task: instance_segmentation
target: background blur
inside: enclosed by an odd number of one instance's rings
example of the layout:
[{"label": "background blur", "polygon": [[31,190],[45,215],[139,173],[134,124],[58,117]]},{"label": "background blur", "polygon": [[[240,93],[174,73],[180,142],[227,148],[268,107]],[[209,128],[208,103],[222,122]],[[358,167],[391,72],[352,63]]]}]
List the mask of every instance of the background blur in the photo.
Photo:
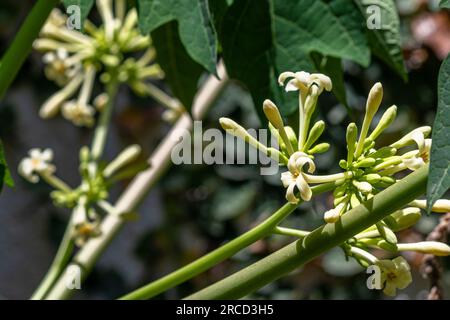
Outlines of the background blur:
[{"label": "background blur", "polygon": [[[139,210],[139,220],[127,224],[102,257],[76,298],[103,299],[115,298],[171,271],[214,249],[222,243],[242,233],[284,203],[284,191],[280,187],[279,176],[260,176],[258,166],[218,165],[173,166],[151,192]],[[73,186],[78,184],[78,151],[81,146],[90,142],[91,132],[74,126],[61,118],[44,121],[37,116],[40,104],[58,88],[45,78],[40,53],[33,52],[0,106],[0,137],[4,143],[8,162],[16,183],[14,190],[5,187],[0,197],[0,299],[28,299],[52,261],[69,215],[68,211],[54,207],[48,196],[49,188],[44,184],[31,185],[17,175],[17,165],[31,147],[53,148],[58,175]],[[385,89],[384,109],[395,103],[399,108],[397,120],[384,137],[387,144],[418,125],[432,125],[436,106],[436,84],[440,64],[450,51],[450,11],[435,11],[438,1],[404,0],[397,2],[401,17],[405,57],[410,79],[405,83],[376,58],[367,70],[351,63],[345,63],[347,93],[353,119],[349,117],[346,109],[329,94],[321,95],[318,116],[326,121],[328,128],[323,140],[331,143],[332,149],[316,161],[320,173],[336,172],[338,160],[343,158],[345,129],[349,121],[361,119],[366,95],[374,82],[381,81]],[[383,295],[366,289],[366,272],[353,261],[346,262],[341,249],[335,249],[287,277],[262,289],[250,298],[282,299],[384,299]],[[151,100],[137,98],[127,90],[121,90],[118,100],[105,157],[110,160],[129,143],[140,143],[148,156],[171,126],[160,120],[163,109]],[[180,298],[253,262],[284,245],[293,239],[273,236],[254,245],[206,273],[159,298]],[[203,128],[218,127],[219,116],[231,117],[246,127],[258,128],[259,124],[251,98],[238,84],[230,84],[203,123]],[[34,1],[28,0],[2,0],[0,6],[0,52],[4,52]],[[331,198],[323,196],[311,204],[302,205],[283,225],[311,229],[321,224],[323,211],[331,205]],[[406,289],[399,292],[397,299],[423,299],[428,295],[429,281],[421,276],[422,254],[407,254],[407,258],[413,269],[414,282]],[[408,230],[399,234],[402,242],[421,241],[434,228],[440,216],[435,214],[428,217],[424,216],[414,230]],[[450,299],[450,259],[443,261],[445,271],[442,278],[446,297]],[[113,199],[124,189],[124,183],[111,192]]]}]

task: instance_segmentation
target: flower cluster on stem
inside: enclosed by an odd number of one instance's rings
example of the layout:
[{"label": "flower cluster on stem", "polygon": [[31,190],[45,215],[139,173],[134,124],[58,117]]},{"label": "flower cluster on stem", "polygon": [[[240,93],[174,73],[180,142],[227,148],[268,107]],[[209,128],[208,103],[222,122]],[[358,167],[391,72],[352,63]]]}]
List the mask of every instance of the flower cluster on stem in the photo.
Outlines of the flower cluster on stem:
[{"label": "flower cluster on stem", "polygon": [[[324,91],[329,91],[333,88],[330,78],[322,74],[311,74],[302,71],[281,73],[278,84],[285,86],[286,91],[298,91],[299,130],[297,135],[292,128],[284,123],[283,118],[277,106],[270,100],[264,101],[263,108],[271,133],[278,140],[279,149],[263,145],[238,124],[227,118],[220,118],[221,126],[230,133],[240,138],[278,162],[282,166],[286,165],[288,170],[281,175],[281,181],[286,190],[286,200],[292,204],[312,200],[311,184],[334,183],[333,198],[333,207],[324,213],[324,220],[328,223],[338,223],[343,214],[365,202],[381,191],[397,182],[395,177],[397,173],[417,170],[429,162],[432,140],[428,138],[432,129],[427,126],[417,128],[391,144],[386,146],[379,146],[377,138],[395,121],[397,110],[395,105],[387,108],[377,124],[371,125],[382,102],[383,90],[381,83],[376,83],[370,91],[367,99],[364,118],[360,129],[354,122],[348,125],[346,134],[347,152],[346,158],[339,161],[342,172],[328,175],[313,175],[315,169],[314,154],[328,151],[329,143],[316,143],[326,128],[324,121],[317,121],[311,126],[312,116],[316,107],[319,95]],[[391,254],[407,251],[432,254],[440,256],[450,255],[450,247],[444,243],[429,241],[414,243],[398,243],[396,233],[412,226],[421,218],[421,209],[426,209],[426,201],[417,199],[344,243],[342,247],[346,255],[353,258],[363,266],[376,265],[381,268],[385,295],[395,295],[396,289],[403,289],[412,281],[408,262],[401,255],[391,260],[380,260],[370,253],[370,249],[384,250]],[[450,200],[440,199],[431,210],[437,212],[450,212]],[[308,233],[307,231],[285,228],[277,226],[273,232],[289,236]]]}]

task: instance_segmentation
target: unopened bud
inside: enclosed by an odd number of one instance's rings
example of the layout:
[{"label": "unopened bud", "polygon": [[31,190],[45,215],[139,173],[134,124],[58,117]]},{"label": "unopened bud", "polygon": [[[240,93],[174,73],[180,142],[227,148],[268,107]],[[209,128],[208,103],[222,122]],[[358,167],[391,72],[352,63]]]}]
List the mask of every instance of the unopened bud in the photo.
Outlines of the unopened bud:
[{"label": "unopened bud", "polygon": [[308,150],[308,153],[311,154],[319,153],[323,153],[329,150],[330,146],[330,144],[328,143],[321,143],[311,148],[313,149]]},{"label": "unopened bud", "polygon": [[450,255],[450,248],[447,244],[435,241],[422,241],[424,242],[411,243],[397,244],[398,251],[413,251],[420,252],[437,256],[446,256]]},{"label": "unopened bud", "polygon": [[373,158],[365,158],[359,161],[355,164],[355,167],[359,168],[360,167],[371,167],[375,164],[376,160]]},{"label": "unopened bud", "polygon": [[378,110],[378,109],[381,104],[383,96],[383,88],[381,84],[382,83],[377,82],[371,89],[369,93],[366,105],[366,116],[370,119],[369,124],[371,120]]},{"label": "unopened bud", "polygon": [[275,104],[271,101],[267,99],[266,99],[263,104],[263,110],[266,117],[269,121],[276,129],[281,130],[284,128],[284,124],[280,113],[279,110]]},{"label": "unopened bud", "polygon": [[393,105],[385,111],[378,124],[369,137],[370,139],[375,140],[386,128],[390,126],[395,119],[396,118],[397,110],[397,106]]},{"label": "unopened bud", "polygon": [[113,175],[113,174],[125,166],[129,164],[138,158],[141,152],[141,147],[138,145],[132,145],[128,147],[123,151],[104,169],[103,173],[104,177],[109,177]]},{"label": "unopened bud", "polygon": [[318,121],[314,124],[309,133],[307,140],[305,144],[304,149],[307,150],[317,141],[322,134],[325,128],[325,124],[324,121],[320,120],[321,121]]},{"label": "unopened bud", "polygon": [[355,151],[358,132],[358,131],[357,127],[355,123],[350,123],[347,128],[346,135],[346,140],[348,152],[348,155],[347,162],[350,163],[353,161],[353,156]]},{"label": "unopened bud", "polygon": [[393,156],[397,153],[397,149],[392,147],[383,147],[381,148],[375,152],[367,156],[376,159],[380,158],[382,159]]},{"label": "unopened bud", "polygon": [[420,209],[412,207],[410,207],[395,211],[388,217],[393,218],[386,221],[389,227],[395,232],[403,230],[408,228],[416,224],[421,217]]}]

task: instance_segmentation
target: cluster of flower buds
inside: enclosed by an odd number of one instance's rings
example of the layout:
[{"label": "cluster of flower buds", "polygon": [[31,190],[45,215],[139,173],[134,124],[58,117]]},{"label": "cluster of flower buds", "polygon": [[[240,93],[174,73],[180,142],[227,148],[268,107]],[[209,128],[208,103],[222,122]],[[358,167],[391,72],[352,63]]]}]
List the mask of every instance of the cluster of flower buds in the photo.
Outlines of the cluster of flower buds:
[{"label": "cluster of flower buds", "polygon": [[[325,123],[317,120],[310,129],[311,119],[316,107],[318,96],[325,90],[329,92],[332,88],[331,79],[323,74],[311,74],[303,72],[286,72],[280,75],[279,80],[280,85],[284,85],[286,80],[290,79],[286,85],[286,91],[299,91],[299,129],[297,135],[292,127],[285,124],[278,108],[271,100],[265,100],[263,106],[264,113],[269,123],[269,129],[278,142],[279,149],[265,146],[253,137],[241,126],[229,118],[220,118],[220,125],[229,133],[242,139],[276,161],[281,165],[286,165],[289,171],[282,173],[281,180],[286,189],[286,199],[291,203],[297,204],[301,199],[308,202],[312,196],[312,192],[309,183],[320,183],[324,180],[334,180],[345,177],[346,173],[328,176],[316,176],[310,175],[315,171],[314,154],[326,152],[331,146],[327,143],[317,143],[325,128]],[[298,190],[300,198],[296,195]]]},{"label": "cluster of flower buds", "polygon": [[[331,81],[326,75],[301,72],[285,72],[280,75],[279,80],[280,85],[284,85],[287,79],[286,91],[299,91],[299,132],[297,136],[291,126],[285,126],[279,110],[272,101],[266,100],[262,106],[269,123],[269,127],[273,136],[278,140],[279,149],[263,145],[253,137],[242,127],[231,119],[225,118],[220,119],[221,126],[230,133],[240,138],[288,168],[281,176],[282,184],[287,188],[286,199],[293,204],[299,203],[300,199],[308,201],[312,198],[311,184],[334,183],[333,199],[334,207],[323,214],[326,223],[336,223],[342,215],[366,201],[382,190],[397,182],[393,175],[404,170],[416,170],[429,162],[432,139],[427,139],[431,132],[431,128],[427,126],[415,129],[397,141],[387,146],[377,146],[377,139],[395,120],[398,107],[392,106],[386,110],[372,130],[371,124],[382,102],[383,86],[377,82],[371,89],[367,100],[364,119],[360,131],[355,123],[350,123],[347,128],[346,136],[347,148],[347,157],[338,163],[344,172],[323,176],[311,175],[315,171],[314,154],[327,151],[330,146],[326,143],[315,144],[324,131],[326,124],[322,121],[317,121],[310,127],[311,118],[316,106],[318,96],[325,90],[330,91],[332,87]],[[426,200],[415,200],[402,209],[391,214],[381,221],[349,240],[342,246],[347,255],[356,259],[362,266],[377,265],[382,271],[382,282],[385,294],[394,295],[397,289],[403,289],[412,281],[409,265],[401,256],[391,260],[380,260],[368,252],[374,248],[384,250],[394,254],[403,251],[412,251],[443,256],[450,255],[450,247],[444,243],[429,241],[414,243],[398,243],[396,233],[414,225],[421,218],[421,210],[426,208]],[[431,211],[436,212],[450,212],[450,200],[441,199],[436,202]]]},{"label": "cluster of flower buds", "polygon": [[83,147],[80,151],[80,171],[82,179],[81,184],[76,188],[71,188],[63,181],[55,175],[56,167],[52,164],[53,158],[53,152],[49,149],[42,150],[38,149],[32,149],[29,153],[29,157],[23,159],[19,165],[18,171],[24,178],[33,183],[37,183],[41,178],[51,186],[54,190],[51,195],[55,205],[72,209],[71,225],[73,226],[73,237],[77,245],[81,246],[89,238],[99,234],[98,228],[98,222],[102,212],[108,214],[115,213],[114,208],[107,202],[109,185],[115,181],[126,178],[136,173],[136,161],[139,157],[141,153],[141,148],[137,145],[133,145],[128,147],[123,151],[113,160],[108,164],[98,169],[90,154],[89,148]]},{"label": "cluster of flower buds", "polygon": [[[141,95],[151,95],[156,89],[148,80],[161,78],[163,74],[158,64],[155,63],[155,53],[149,36],[140,35],[137,25],[137,13],[135,8],[126,13],[126,0],[115,0],[113,5],[113,0],[96,0],[97,6],[102,22],[102,27],[97,27],[87,19],[84,25],[84,33],[68,28],[66,22],[68,18],[57,9],[53,10],[34,45],[35,49],[44,52],[43,60],[46,65],[45,74],[47,78],[54,81],[61,89],[44,102],[40,110],[40,117],[49,118],[54,116],[61,110],[62,115],[76,125],[89,127],[93,125],[96,109],[100,111],[104,109],[109,99],[108,94],[102,93],[92,100],[93,88],[97,74],[100,74],[100,80],[106,85],[113,79],[120,83],[126,83],[137,93]],[[139,59],[135,57],[138,52],[144,52]],[[73,98],[77,92],[78,96]]]}]

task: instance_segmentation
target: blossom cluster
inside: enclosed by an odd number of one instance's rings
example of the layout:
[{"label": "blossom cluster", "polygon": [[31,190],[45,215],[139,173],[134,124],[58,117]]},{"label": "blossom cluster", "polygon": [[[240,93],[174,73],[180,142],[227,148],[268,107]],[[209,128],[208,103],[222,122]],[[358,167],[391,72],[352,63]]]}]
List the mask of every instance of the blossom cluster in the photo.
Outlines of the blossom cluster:
[{"label": "blossom cluster", "polygon": [[[40,38],[34,42],[34,49],[44,52],[43,59],[45,66],[45,74],[48,79],[53,81],[62,88],[46,100],[40,110],[40,117],[49,118],[55,116],[60,111],[65,118],[78,126],[91,127],[94,123],[94,118],[96,110],[101,112],[105,107],[110,97],[106,91],[93,98],[96,75],[106,87],[113,81],[128,84],[133,91],[141,95],[150,95],[155,88],[148,80],[159,79],[164,75],[159,66],[155,61],[155,53],[150,36],[141,35],[137,26],[137,13],[135,9],[126,12],[126,0],[97,0],[97,6],[101,19],[102,25],[98,27],[88,20],[84,23],[84,33],[70,29],[66,25],[67,18],[59,9],[54,9],[40,33]],[[138,59],[135,54],[141,54]]]},{"label": "blossom cluster", "polygon": [[[333,88],[330,78],[322,74],[311,74],[301,71],[281,73],[278,83],[288,91],[299,91],[299,127],[297,135],[293,128],[285,124],[277,106],[270,100],[264,101],[263,108],[272,135],[278,140],[280,148],[269,148],[250,135],[245,129],[231,119],[221,118],[220,123],[227,132],[240,138],[267,155],[279,162],[279,166],[287,166],[288,171],[281,173],[281,181],[286,190],[286,200],[293,204],[311,200],[313,194],[311,184],[333,183],[333,207],[324,213],[325,223],[337,223],[342,215],[371,198],[382,190],[397,182],[396,173],[415,171],[429,162],[432,140],[428,138],[432,129],[426,126],[415,129],[398,140],[386,146],[379,146],[377,139],[395,121],[397,110],[395,105],[387,108],[376,125],[371,125],[382,102],[383,86],[377,82],[370,91],[367,100],[364,119],[360,129],[354,122],[348,125],[346,134],[347,150],[347,157],[339,162],[342,172],[329,175],[314,175],[315,167],[314,154],[328,151],[329,143],[316,143],[326,128],[324,121],[317,121],[311,126],[312,116],[316,107],[318,96],[324,91],[329,91]],[[421,209],[425,209],[427,201],[417,199],[349,240],[342,247],[346,255],[352,257],[363,266],[376,265],[380,267],[383,273],[384,292],[389,295],[394,295],[397,289],[403,289],[412,281],[409,265],[405,259],[400,256],[392,260],[380,260],[368,251],[373,248],[393,253],[404,251],[413,251],[438,255],[450,255],[450,247],[444,243],[429,241],[414,243],[398,243],[396,232],[413,226],[421,217]],[[450,200],[439,199],[431,209],[436,212],[450,212]]]}]

